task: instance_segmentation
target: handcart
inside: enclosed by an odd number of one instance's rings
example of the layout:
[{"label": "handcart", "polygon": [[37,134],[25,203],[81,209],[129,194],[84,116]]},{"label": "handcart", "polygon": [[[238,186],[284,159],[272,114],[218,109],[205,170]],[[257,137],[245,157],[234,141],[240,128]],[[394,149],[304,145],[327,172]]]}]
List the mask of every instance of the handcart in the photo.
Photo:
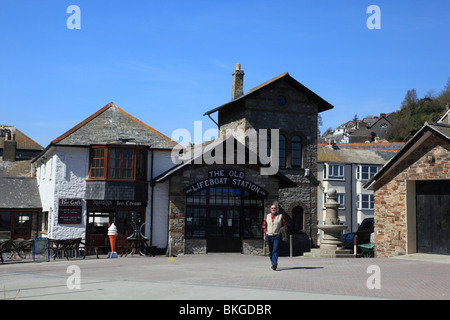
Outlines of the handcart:
[{"label": "handcart", "polygon": [[374,244],[372,243],[368,243],[359,245],[357,246],[362,250],[361,257],[374,257]]}]

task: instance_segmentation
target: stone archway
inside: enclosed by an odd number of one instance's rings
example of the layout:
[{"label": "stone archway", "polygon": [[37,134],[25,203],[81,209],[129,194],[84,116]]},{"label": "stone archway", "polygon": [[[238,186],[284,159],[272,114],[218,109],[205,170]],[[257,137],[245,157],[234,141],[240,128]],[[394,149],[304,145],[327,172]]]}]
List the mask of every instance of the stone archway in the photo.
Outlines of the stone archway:
[{"label": "stone archway", "polygon": [[287,213],[291,219],[291,228],[293,233],[304,232],[308,229],[307,226],[307,217],[309,213],[306,209],[308,208],[300,201],[296,201],[292,203],[291,203],[287,211]]}]

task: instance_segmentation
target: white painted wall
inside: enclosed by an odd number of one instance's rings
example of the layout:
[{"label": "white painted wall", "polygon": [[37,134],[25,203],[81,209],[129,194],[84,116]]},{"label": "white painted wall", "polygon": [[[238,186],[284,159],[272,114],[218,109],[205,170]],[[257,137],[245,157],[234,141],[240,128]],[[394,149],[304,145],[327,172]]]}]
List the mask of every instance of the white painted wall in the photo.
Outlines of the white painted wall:
[{"label": "white painted wall", "polygon": [[[89,148],[59,147],[51,147],[46,154],[37,161],[36,168],[38,185],[44,211],[49,211],[48,232],[48,237],[56,239],[74,238],[79,237],[85,239],[87,215],[86,201],[84,199],[89,168]],[[152,194],[152,188],[149,184],[149,195],[146,216],[145,235],[149,238],[151,225],[153,225],[151,232],[152,236],[152,244],[160,248],[166,248],[168,241],[169,181],[155,185]],[[58,204],[60,198],[78,198],[83,199],[82,224],[76,225],[58,224]],[[150,182],[153,164],[153,177],[157,176],[174,166],[171,160],[171,150],[149,150],[148,155],[148,178]],[[154,162],[152,164],[152,153]],[[151,220],[153,216],[153,224]]]},{"label": "white painted wall", "polygon": [[82,223],[76,225],[58,224],[58,204],[60,198],[84,198],[86,187],[86,181],[88,174],[89,148],[52,147],[46,154],[37,161],[37,177],[38,185],[44,212],[49,211],[48,232],[48,237],[58,239],[85,237],[86,225],[86,204],[83,200],[83,210]]},{"label": "white painted wall", "polygon": [[[157,246],[159,248],[166,248],[168,243],[169,214],[169,182],[167,181],[163,183],[156,184],[152,193],[152,187],[149,186],[148,206],[146,212],[146,221],[148,222],[146,226],[146,235],[150,235],[150,227],[153,226],[151,233],[151,239],[152,241],[151,245]],[[149,179],[150,180],[152,160],[152,152],[153,154],[153,179],[174,166],[171,159],[171,150],[154,150],[148,152],[148,163],[149,167],[148,171]],[[153,203],[152,200],[152,195],[153,193]],[[153,222],[152,224],[152,218],[153,216]]]}]

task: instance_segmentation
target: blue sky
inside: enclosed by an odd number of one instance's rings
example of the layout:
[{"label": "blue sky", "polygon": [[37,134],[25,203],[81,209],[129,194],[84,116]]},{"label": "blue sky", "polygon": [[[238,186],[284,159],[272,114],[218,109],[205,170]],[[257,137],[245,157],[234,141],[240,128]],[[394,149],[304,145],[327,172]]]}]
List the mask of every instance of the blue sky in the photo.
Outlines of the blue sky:
[{"label": "blue sky", "polygon": [[[407,90],[415,88],[420,98],[432,90],[437,93],[444,88],[450,76],[450,26],[448,22],[450,4],[449,0],[399,0],[395,1],[365,0],[196,1],[110,0],[0,0],[0,124],[13,125],[45,147],[54,139],[110,102],[168,136],[178,127],[194,132],[194,121],[203,121],[203,131],[216,126],[203,113],[229,101],[231,93],[231,73],[239,62],[245,72],[244,92],[286,71],[298,81],[332,104],[335,109],[322,113],[323,121],[322,132],[329,127],[335,127],[353,118],[356,113],[360,117],[398,110]],[[369,30],[365,24],[371,14],[365,13],[369,5],[377,5],[381,11],[381,29]],[[68,30],[66,22],[71,15],[66,12],[69,5],[77,5],[81,11],[81,30]]]}]

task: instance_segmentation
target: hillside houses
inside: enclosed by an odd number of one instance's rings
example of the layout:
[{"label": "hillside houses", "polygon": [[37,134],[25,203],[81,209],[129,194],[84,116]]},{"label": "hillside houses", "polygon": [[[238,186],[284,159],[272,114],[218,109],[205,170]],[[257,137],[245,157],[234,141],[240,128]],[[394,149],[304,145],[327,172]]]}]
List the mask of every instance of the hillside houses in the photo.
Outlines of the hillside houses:
[{"label": "hillside houses", "polygon": [[370,116],[366,117],[361,120],[352,120],[345,123],[336,128],[331,135],[324,136],[325,141],[333,140],[336,143],[354,143],[379,142],[384,141],[387,131],[392,124],[392,120],[395,114],[396,113],[380,113],[380,116]]}]

